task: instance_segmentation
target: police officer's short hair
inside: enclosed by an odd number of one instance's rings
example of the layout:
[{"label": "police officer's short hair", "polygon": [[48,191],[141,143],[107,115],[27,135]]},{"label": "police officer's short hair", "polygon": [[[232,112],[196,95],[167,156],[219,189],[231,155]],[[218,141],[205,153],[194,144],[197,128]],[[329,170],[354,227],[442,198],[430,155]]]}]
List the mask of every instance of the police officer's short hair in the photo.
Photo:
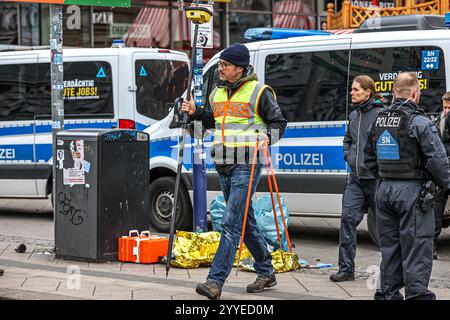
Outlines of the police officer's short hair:
[{"label": "police officer's short hair", "polygon": [[448,91],[443,95],[442,100],[445,101],[450,101],[450,91]]},{"label": "police officer's short hair", "polygon": [[411,91],[417,88],[420,88],[420,83],[418,78],[415,72],[401,72],[394,81],[393,88],[394,94],[398,96],[400,96],[407,97],[410,93],[411,95]]}]

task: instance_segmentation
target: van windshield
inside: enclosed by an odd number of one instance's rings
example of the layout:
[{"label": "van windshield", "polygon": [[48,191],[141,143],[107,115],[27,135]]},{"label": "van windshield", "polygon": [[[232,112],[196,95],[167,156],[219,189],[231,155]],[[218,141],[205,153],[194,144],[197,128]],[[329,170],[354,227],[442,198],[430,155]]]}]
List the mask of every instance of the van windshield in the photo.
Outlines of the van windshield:
[{"label": "van windshield", "polygon": [[160,120],[166,117],[175,99],[181,96],[186,89],[189,73],[187,62],[167,60],[136,60],[135,67],[136,87],[137,85],[136,98],[137,110],[139,113],[155,120]]}]

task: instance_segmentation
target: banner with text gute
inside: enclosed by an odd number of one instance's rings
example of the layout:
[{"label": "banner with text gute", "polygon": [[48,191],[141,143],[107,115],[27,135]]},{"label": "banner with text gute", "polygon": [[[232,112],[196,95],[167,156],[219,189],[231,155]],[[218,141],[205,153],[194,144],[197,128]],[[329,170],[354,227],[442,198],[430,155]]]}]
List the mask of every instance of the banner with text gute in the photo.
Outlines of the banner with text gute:
[{"label": "banner with text gute", "polygon": [[121,7],[131,7],[131,0],[36,0],[0,0],[0,2],[15,2],[32,3],[36,3],[59,4],[76,5],[97,6]]}]

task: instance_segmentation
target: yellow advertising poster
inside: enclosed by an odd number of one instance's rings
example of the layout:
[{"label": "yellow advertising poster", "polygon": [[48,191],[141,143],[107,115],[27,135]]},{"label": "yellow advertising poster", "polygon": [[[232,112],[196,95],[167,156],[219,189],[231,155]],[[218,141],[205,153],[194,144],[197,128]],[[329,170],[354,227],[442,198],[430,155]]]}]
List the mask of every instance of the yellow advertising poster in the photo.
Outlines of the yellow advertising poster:
[{"label": "yellow advertising poster", "polygon": [[64,97],[64,100],[99,100],[99,90],[98,86],[95,82],[95,80],[83,80],[75,79],[73,80],[64,81],[64,89],[63,93]]}]

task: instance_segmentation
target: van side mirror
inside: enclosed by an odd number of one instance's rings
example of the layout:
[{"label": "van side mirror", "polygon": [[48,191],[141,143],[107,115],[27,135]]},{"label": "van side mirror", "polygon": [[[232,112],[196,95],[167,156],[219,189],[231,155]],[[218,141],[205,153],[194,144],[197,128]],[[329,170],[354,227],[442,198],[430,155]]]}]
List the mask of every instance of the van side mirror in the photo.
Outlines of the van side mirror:
[{"label": "van side mirror", "polygon": [[175,100],[173,104],[173,115],[172,120],[169,126],[170,129],[178,128],[181,127],[181,121],[183,116],[182,113],[181,109],[184,99],[180,97]]}]

